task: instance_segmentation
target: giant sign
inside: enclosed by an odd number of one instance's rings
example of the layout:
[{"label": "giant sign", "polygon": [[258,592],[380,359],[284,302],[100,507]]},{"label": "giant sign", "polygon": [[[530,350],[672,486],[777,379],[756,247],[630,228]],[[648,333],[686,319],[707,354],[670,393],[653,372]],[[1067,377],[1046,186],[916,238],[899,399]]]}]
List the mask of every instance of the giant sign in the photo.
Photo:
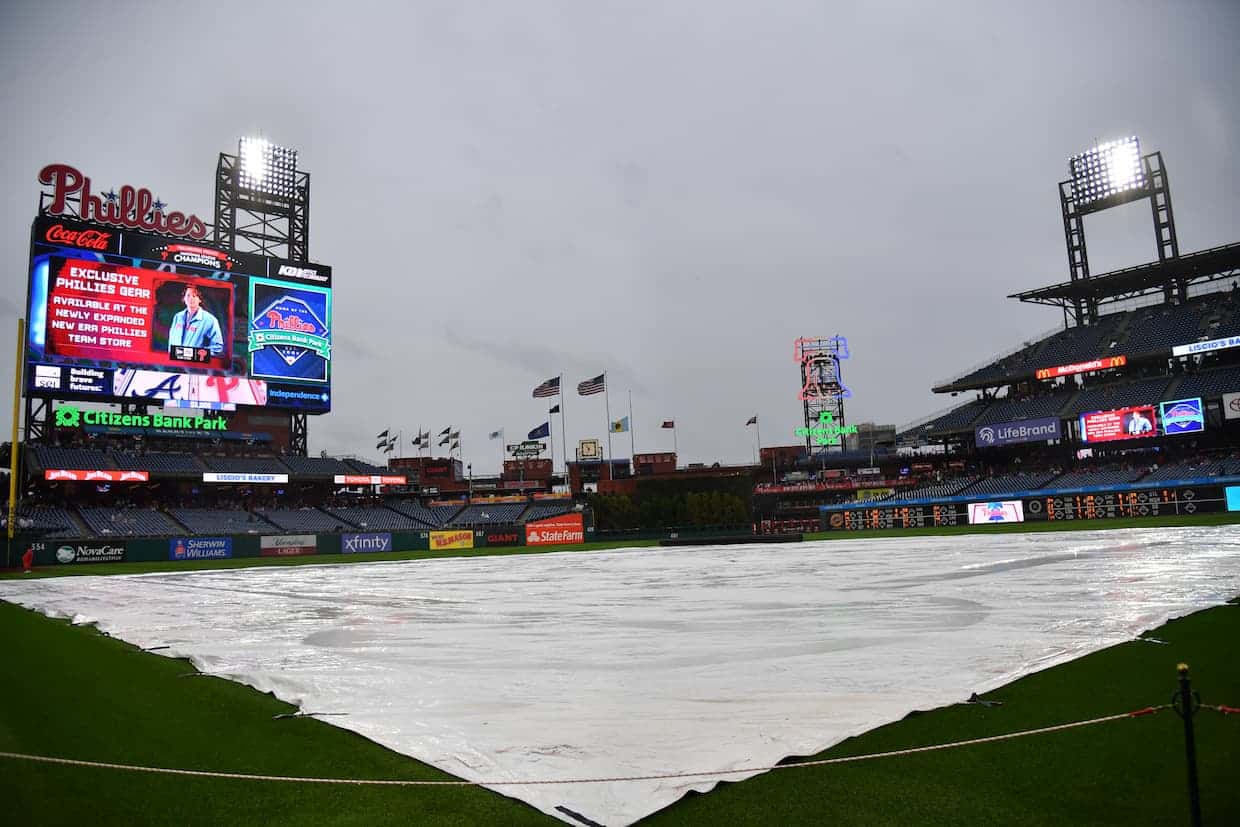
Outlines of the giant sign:
[{"label": "giant sign", "polygon": [[28,298],[27,387],[32,395],[128,400],[136,397],[166,401],[199,401],[202,407],[234,405],[273,406],[321,413],[330,409],[332,338],[331,268],[323,265],[307,266],[197,243],[136,233],[63,216],[43,215],[32,224]]},{"label": "giant sign", "polygon": [[1081,442],[1099,442],[1154,437],[1158,435],[1155,409],[1151,406],[1137,406],[1125,408],[1081,414],[1079,419]]},{"label": "giant sign", "polygon": [[990,447],[1029,442],[1062,439],[1062,428],[1060,420],[1054,417],[1027,420],[1006,422],[980,426],[975,429],[975,444],[979,447]]}]

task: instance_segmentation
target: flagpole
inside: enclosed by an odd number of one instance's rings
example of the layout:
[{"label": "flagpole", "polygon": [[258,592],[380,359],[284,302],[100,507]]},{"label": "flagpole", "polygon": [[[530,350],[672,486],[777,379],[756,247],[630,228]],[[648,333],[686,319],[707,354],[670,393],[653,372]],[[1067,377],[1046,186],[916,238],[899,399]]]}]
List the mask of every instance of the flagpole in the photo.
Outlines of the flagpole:
[{"label": "flagpole", "polygon": [[[611,440],[612,424],[610,419],[609,398],[609,390],[606,378],[606,371],[604,371],[603,378],[605,394],[605,408],[607,423],[607,435],[608,453],[607,460],[610,464],[612,457],[612,447]],[[610,480],[610,472],[608,478]],[[610,471],[610,465],[608,470]]]},{"label": "flagpole", "polygon": [[758,417],[755,416],[755,425],[757,442],[758,454],[758,459],[760,463],[760,450],[761,446],[760,427],[760,422],[758,421]]},{"label": "flagpole", "polygon": [[635,431],[633,419],[632,396],[631,388],[628,392],[630,413],[629,420],[629,427],[631,446],[631,457],[635,455]]},{"label": "flagpole", "polygon": [[561,411],[560,410],[562,431],[562,451],[564,468],[563,472],[565,476],[565,484],[567,484],[568,469],[567,468],[567,443],[566,430],[565,399],[563,378],[563,374],[560,374],[558,387]]},{"label": "flagpole", "polygon": [[550,420],[551,413],[549,407],[548,418],[548,435],[550,442],[550,456],[553,466],[552,471],[554,476],[554,427]]},{"label": "flagpole", "polygon": [[673,420],[673,428],[672,426],[674,448],[673,453],[676,454],[676,460],[678,465],[678,458],[677,435],[677,428],[675,420]]},{"label": "flagpole", "polygon": [[505,442],[506,439],[505,430],[502,426],[500,432],[500,448],[501,460],[499,470],[500,477],[502,478],[504,457],[506,449]]}]

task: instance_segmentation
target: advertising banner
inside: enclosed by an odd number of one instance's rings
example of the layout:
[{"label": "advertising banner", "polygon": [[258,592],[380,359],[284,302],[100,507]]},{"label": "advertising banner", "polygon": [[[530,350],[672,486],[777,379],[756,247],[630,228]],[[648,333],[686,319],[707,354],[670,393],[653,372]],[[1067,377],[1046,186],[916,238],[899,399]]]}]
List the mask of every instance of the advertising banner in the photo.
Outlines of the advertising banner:
[{"label": "advertising banner", "polygon": [[1225,419],[1236,419],[1240,418],[1240,393],[1228,393],[1222,395],[1222,406]]},{"label": "advertising banner", "polygon": [[493,530],[486,531],[485,540],[487,546],[515,546],[520,545],[520,535],[516,529],[499,531]]},{"label": "advertising banner", "polygon": [[59,392],[88,395],[112,394],[113,373],[110,369],[34,364],[30,387],[37,391]]},{"label": "advertising banner", "polygon": [[406,476],[366,475],[334,475],[334,483],[338,485],[405,485],[407,481]]},{"label": "advertising banner", "polygon": [[264,406],[268,405],[268,389],[265,381],[233,376],[207,376],[192,374],[121,368],[113,371],[111,392],[114,396],[159,401],[215,403],[233,405]]},{"label": "advertising banner", "polygon": [[362,534],[341,534],[341,553],[366,553],[389,552],[393,550],[392,535],[388,533],[366,533]]},{"label": "advertising banner", "polygon": [[1240,347],[1240,336],[1230,336],[1211,340],[1189,343],[1172,347],[1173,356],[1182,356]]},{"label": "advertising banner", "polygon": [[1028,442],[1045,441],[1062,438],[1062,428],[1060,420],[1055,417],[1006,422],[978,427],[975,430],[975,444],[979,447],[991,447]]},{"label": "advertising banner", "polygon": [[222,483],[268,484],[287,484],[290,476],[285,474],[204,472],[202,476],[203,482]]},{"label": "advertising banner", "polygon": [[526,524],[526,545],[530,546],[583,543],[585,539],[583,517],[581,513],[572,513],[532,522]]},{"label": "advertising banner", "polygon": [[1128,363],[1125,355],[1120,355],[1101,358],[1084,362],[1039,369],[1034,372],[1037,379],[1045,379],[1124,366]]},{"label": "advertising banner", "polygon": [[1202,401],[1200,398],[1188,399],[1162,402],[1159,407],[1161,420],[1165,435],[1174,435],[1204,432],[1205,424]]},{"label": "advertising banner", "polygon": [[260,538],[260,555],[265,557],[274,556],[300,556],[313,555],[317,553],[316,535],[281,535],[279,536],[264,536]]},{"label": "advertising banner", "polygon": [[1081,414],[1079,419],[1082,442],[1101,442],[1153,437],[1157,435],[1155,408],[1151,406],[1137,406],[1125,408]]},{"label": "advertising banner", "polygon": [[232,283],[185,274],[52,255],[49,261],[45,353],[68,359],[90,359],[134,364],[167,365],[188,362],[221,370],[230,369],[234,296]]},{"label": "advertising banner", "polygon": [[43,472],[46,481],[92,481],[115,482],[145,482],[149,480],[149,471],[91,470],[47,469]]},{"label": "advertising banner", "polygon": [[252,278],[249,283],[251,316],[249,338],[250,376],[270,379],[315,382],[328,382],[331,356],[331,289],[295,284],[263,278]]},{"label": "advertising banner", "polygon": [[228,537],[186,537],[169,539],[169,560],[223,559],[232,557],[232,539]]},{"label": "advertising banner", "polygon": [[1007,523],[1018,523],[1024,521],[1023,503],[1018,500],[977,503],[970,503],[968,507],[968,520],[970,524]]},{"label": "advertising banner", "polygon": [[125,544],[121,542],[86,542],[77,544],[68,543],[60,545],[57,549],[55,555],[58,563],[63,564],[98,563],[107,562],[123,562],[125,555]]},{"label": "advertising banner", "polygon": [[432,550],[463,549],[472,549],[474,545],[474,533],[472,529],[464,529],[460,530],[435,530],[430,532],[429,547]]}]

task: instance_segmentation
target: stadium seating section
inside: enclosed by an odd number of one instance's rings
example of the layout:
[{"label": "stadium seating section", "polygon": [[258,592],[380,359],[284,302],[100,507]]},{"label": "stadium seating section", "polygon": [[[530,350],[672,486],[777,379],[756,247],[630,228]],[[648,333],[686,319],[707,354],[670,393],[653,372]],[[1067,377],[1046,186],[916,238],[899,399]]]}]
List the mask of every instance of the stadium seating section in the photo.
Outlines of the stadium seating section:
[{"label": "stadium seating section", "polygon": [[498,503],[496,504],[474,504],[466,507],[448,521],[447,525],[458,526],[477,526],[507,524],[515,523],[526,508],[526,503]]},{"label": "stadium seating section", "polygon": [[113,450],[112,455],[117,468],[124,470],[146,470],[154,473],[199,475],[208,469],[193,456],[188,454],[151,452],[143,454],[131,454]]},{"label": "stadium seating section", "polygon": [[134,508],[80,507],[78,511],[84,521],[94,534],[102,536],[112,535],[123,536],[163,536],[180,533],[181,529],[163,513],[152,509]]},{"label": "stadium seating section", "polygon": [[276,533],[278,528],[258,515],[240,509],[213,509],[169,508],[168,513],[193,533],[201,535],[212,535],[258,533]]},{"label": "stadium seating section", "polygon": [[427,525],[391,508],[379,507],[345,507],[341,508],[325,508],[324,511],[346,525],[369,531],[404,531],[426,529]]},{"label": "stadium seating section", "polygon": [[116,467],[110,458],[104,451],[97,449],[40,445],[34,447],[35,456],[42,469],[68,469],[72,470],[111,469]]},{"label": "stadium seating section", "polygon": [[574,508],[573,502],[535,502],[529,506],[522,516],[522,522],[528,522],[544,519],[572,512]]},{"label": "stadium seating section", "polygon": [[287,474],[290,470],[275,457],[224,457],[209,456],[201,458],[212,472],[235,473]]},{"label": "stadium seating section", "polygon": [[284,465],[295,474],[328,476],[356,474],[357,473],[341,460],[333,458],[315,457],[287,456],[282,458]]},{"label": "stadium seating section", "polygon": [[[391,500],[386,502],[388,507],[429,527],[439,527],[443,525],[440,513],[425,506],[415,501],[405,501]],[[452,513],[459,509],[454,508]]]},{"label": "stadium seating section", "polygon": [[286,531],[330,532],[354,528],[338,518],[316,508],[302,508],[300,509],[270,509],[257,512],[269,522]]}]

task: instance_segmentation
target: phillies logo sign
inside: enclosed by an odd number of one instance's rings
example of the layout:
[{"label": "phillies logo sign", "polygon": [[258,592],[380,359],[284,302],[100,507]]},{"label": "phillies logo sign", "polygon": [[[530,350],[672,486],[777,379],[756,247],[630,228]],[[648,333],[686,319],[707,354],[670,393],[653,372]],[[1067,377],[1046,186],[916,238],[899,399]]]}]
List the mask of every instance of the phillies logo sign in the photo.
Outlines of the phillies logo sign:
[{"label": "phillies logo sign", "polygon": [[166,214],[162,211],[166,205],[156,199],[149,189],[121,186],[119,193],[113,191],[100,195],[92,194],[90,179],[74,167],[64,164],[52,164],[43,168],[38,175],[39,183],[52,188],[52,203],[48,212],[64,215],[69,199],[76,194],[79,198],[79,217],[84,221],[93,221],[134,229],[186,237],[200,241],[206,237],[206,226],[199,217],[175,211]]}]

